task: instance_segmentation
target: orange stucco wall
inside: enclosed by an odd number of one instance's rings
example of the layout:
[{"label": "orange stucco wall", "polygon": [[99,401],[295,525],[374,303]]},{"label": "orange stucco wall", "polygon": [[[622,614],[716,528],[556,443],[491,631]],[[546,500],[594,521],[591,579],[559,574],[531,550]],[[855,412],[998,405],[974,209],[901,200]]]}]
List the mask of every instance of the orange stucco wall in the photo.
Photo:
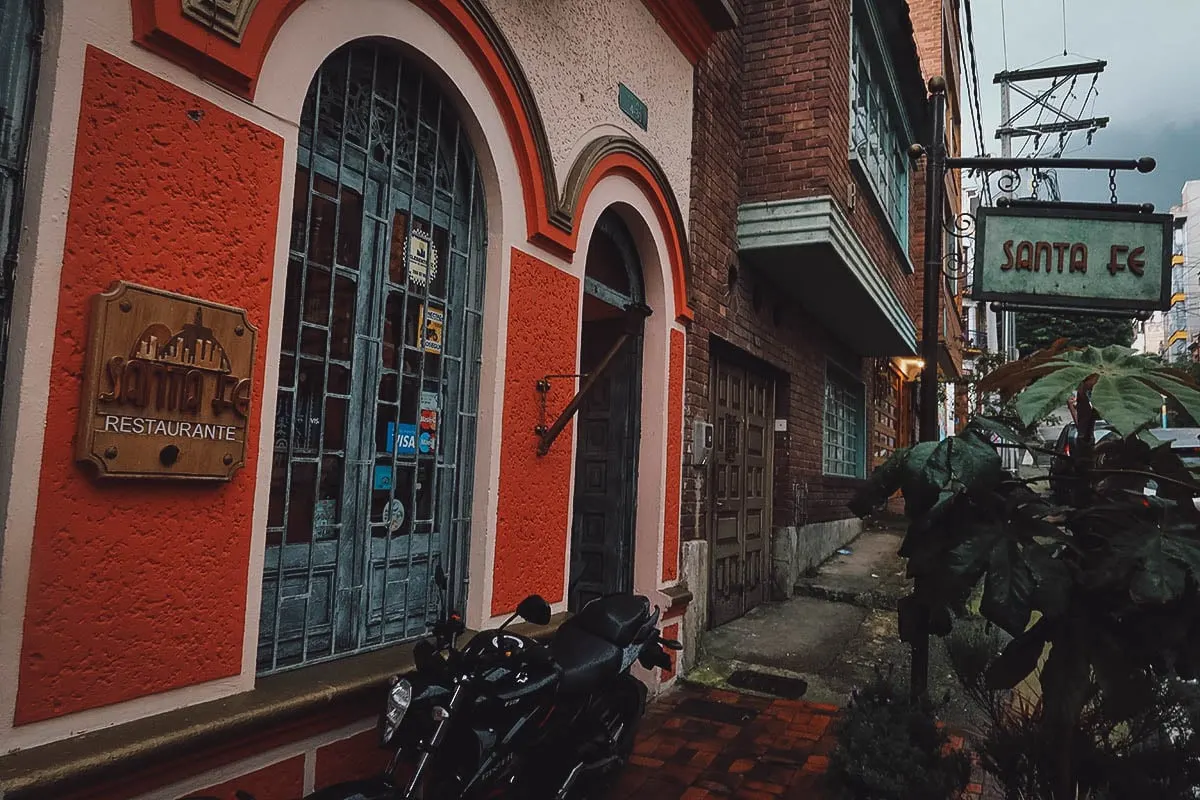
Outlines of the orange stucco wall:
[{"label": "orange stucco wall", "polygon": [[315,776],[315,789],[321,789],[340,782],[363,779],[384,773],[392,755],[390,751],[379,746],[380,734],[376,729],[369,729],[353,736],[321,747],[316,751]]},{"label": "orange stucco wall", "polygon": [[[261,397],[284,143],[275,135],[93,47],[87,52],[49,390],[49,401],[29,581],[15,722],[27,723],[240,673]],[[226,485],[138,481],[97,482],[73,461],[73,437],[79,405],[89,299],[118,278],[243,307],[259,331],[245,467]]]},{"label": "orange stucco wall", "polygon": [[188,797],[198,796],[211,797],[221,800],[235,800],[237,790],[247,792],[257,800],[294,800],[303,794],[304,774],[304,756],[299,755],[263,768],[221,784],[197,792],[189,793]]},{"label": "orange stucco wall", "polygon": [[682,426],[684,391],[685,353],[685,337],[683,332],[677,329],[671,329],[670,337],[667,425],[667,463],[662,577],[664,581],[675,581],[678,576],[680,531],[682,452]]},{"label": "orange stucco wall", "polygon": [[[512,255],[501,456],[496,534],[492,613],[497,615],[511,611],[526,595],[537,592],[551,602],[562,601],[567,538],[570,521],[570,490],[573,425],[568,425],[555,441],[547,456],[538,457],[535,428],[539,422],[540,402],[535,383],[547,374],[575,374],[577,365],[580,285],[578,279],[514,248]],[[554,380],[547,408],[547,426],[575,393],[571,380]]]}]

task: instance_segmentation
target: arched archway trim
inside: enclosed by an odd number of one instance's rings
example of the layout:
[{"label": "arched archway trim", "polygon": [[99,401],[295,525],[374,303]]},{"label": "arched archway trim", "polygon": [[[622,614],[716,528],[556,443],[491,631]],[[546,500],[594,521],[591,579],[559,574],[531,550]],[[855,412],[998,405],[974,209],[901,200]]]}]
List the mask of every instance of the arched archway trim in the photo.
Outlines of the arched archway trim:
[{"label": "arched archway trim", "polygon": [[[593,186],[607,174],[624,173],[641,186],[656,207],[662,228],[670,243],[676,314],[681,319],[691,319],[688,297],[689,268],[684,220],[664,172],[650,153],[634,139],[616,136],[601,137],[587,146],[569,172],[565,191],[559,196],[547,135],[534,96],[517,58],[481,0],[411,0],[434,19],[454,38],[484,79],[503,119],[521,175],[529,241],[571,260],[577,247],[579,214]],[[185,13],[183,5],[215,9],[212,0],[131,0],[134,38],[137,43],[247,99],[253,99],[262,64],[280,27],[305,0],[240,0],[245,14],[234,13],[206,26],[197,19],[197,12]]]},{"label": "arched archway trim", "polygon": [[654,208],[658,223],[667,242],[676,319],[690,321],[693,315],[689,302],[690,266],[683,216],[665,174],[653,157],[641,144],[627,137],[607,136],[592,141],[582,152],[570,170],[561,208],[570,210],[572,220],[570,246],[573,253],[577,247],[580,218],[592,191],[600,180],[610,175],[622,175],[633,181],[643,192]]}]

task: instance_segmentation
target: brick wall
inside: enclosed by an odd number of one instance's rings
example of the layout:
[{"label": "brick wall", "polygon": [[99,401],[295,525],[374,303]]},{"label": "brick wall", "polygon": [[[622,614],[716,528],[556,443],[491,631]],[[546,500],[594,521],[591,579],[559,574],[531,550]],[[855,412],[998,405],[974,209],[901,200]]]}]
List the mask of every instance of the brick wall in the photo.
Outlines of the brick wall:
[{"label": "brick wall", "polygon": [[850,132],[850,106],[851,0],[801,0],[797,2],[748,2],[743,16],[745,120],[745,176],[742,188],[742,202],[773,201],[820,195],[832,195],[913,319],[918,319],[920,298],[904,253],[867,181],[853,169],[849,158]]},{"label": "brick wall", "polygon": [[[826,364],[832,358],[861,374],[868,403],[873,395],[874,361],[843,352],[834,337],[750,268],[740,267],[736,250],[736,214],[739,203],[828,195],[835,198],[914,320],[918,318],[920,297],[900,247],[865,181],[853,173],[849,161],[849,118],[850,0],[809,0],[786,2],[735,0],[740,28],[721,34],[697,67],[692,172],[691,240],[695,318],[688,340],[685,428],[688,439],[693,418],[711,420],[709,396],[710,374],[715,354],[740,352],[762,371],[776,376],[776,417],[787,419],[788,431],[775,434],[773,526],[804,524],[851,516],[845,506],[859,482],[822,475],[822,431]],[[707,537],[707,470],[686,467],[682,526],[684,538]],[[873,414],[867,409],[867,443],[873,440]],[[909,241],[922,235],[919,223]]]}]

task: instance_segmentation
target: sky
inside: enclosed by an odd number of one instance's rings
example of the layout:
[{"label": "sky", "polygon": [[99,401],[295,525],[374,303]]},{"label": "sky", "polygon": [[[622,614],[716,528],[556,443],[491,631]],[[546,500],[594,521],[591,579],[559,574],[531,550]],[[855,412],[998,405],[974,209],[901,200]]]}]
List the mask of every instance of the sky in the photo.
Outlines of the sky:
[{"label": "sky", "polygon": [[[992,77],[1006,68],[1017,69],[1099,59],[1109,62],[1090,98],[1091,76],[1081,77],[1066,108],[1077,111],[1086,98],[1089,116],[1110,116],[1109,126],[1096,132],[1091,146],[1086,146],[1086,131],[1073,134],[1064,155],[1100,158],[1153,156],[1159,164],[1153,174],[1118,173],[1118,196],[1121,202],[1152,203],[1162,212],[1179,203],[1183,183],[1200,175],[1200,0],[1065,0],[1066,48],[1070,55],[1064,58],[1064,0],[971,0],[979,77],[979,95],[984,131],[983,153],[1000,155],[1000,142],[993,136],[1000,123],[1000,92]],[[1063,200],[1108,201],[1108,173],[1060,170],[1059,177]],[[965,103],[967,96],[964,83],[964,156],[978,153]],[[1057,146],[1057,136],[1043,138],[1044,155],[1050,155]],[[1013,93],[1013,112],[1028,102]],[[1014,139],[1014,155],[1020,149],[1021,139]],[[970,67],[969,54],[964,66],[964,80]],[[1066,99],[1060,91],[1056,107]],[[1024,121],[1033,122],[1036,112]]]}]

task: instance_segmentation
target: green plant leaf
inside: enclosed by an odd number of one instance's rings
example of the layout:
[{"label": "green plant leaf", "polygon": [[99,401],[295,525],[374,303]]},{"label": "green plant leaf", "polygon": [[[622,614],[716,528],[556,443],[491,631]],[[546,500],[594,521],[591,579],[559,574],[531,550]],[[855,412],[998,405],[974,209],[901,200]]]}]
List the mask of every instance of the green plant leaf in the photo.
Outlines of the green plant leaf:
[{"label": "green plant leaf", "polygon": [[1188,413],[1194,419],[1200,422],[1200,393],[1194,385],[1190,384],[1167,368],[1161,368],[1145,379],[1154,389],[1175,399]]},{"label": "green plant leaf", "polygon": [[925,513],[938,501],[941,490],[949,480],[933,474],[928,466],[934,453],[940,444],[936,442],[923,442],[911,447],[902,467],[901,489],[905,500],[905,513],[910,519],[914,519]]},{"label": "green plant leaf", "polygon": [[[1030,425],[1047,416],[1063,405],[1073,392],[1077,390],[1080,384],[1094,373],[1088,366],[1077,365],[1065,365],[1038,378],[1016,398],[1016,408],[1024,425]],[[1060,363],[1056,360],[1054,364]]]},{"label": "green plant leaf", "polygon": [[1161,395],[1133,374],[1111,374],[1101,373],[1091,393],[1091,402],[1105,420],[1123,435],[1129,435],[1158,416],[1161,406]]},{"label": "green plant leaf", "polygon": [[1062,352],[1040,364],[1035,377],[1017,398],[1016,406],[1025,425],[1043,417],[1058,407],[1084,382],[1096,378],[1090,400],[1098,414],[1123,436],[1130,435],[1155,418],[1160,410],[1162,394],[1175,398],[1190,414],[1200,414],[1200,391],[1179,373],[1125,347],[1114,345],[1102,349],[1092,348]]},{"label": "green plant leaf", "polygon": [[981,610],[984,617],[990,620],[1012,635],[1017,636],[1027,628],[1032,608],[1032,598],[1035,586],[1034,575],[1022,555],[1015,539],[1007,538],[998,543],[991,552]]},{"label": "green plant leaf", "polygon": [[1044,651],[1047,639],[1045,625],[1040,621],[1030,629],[1012,640],[997,659],[989,667],[985,676],[986,686],[993,690],[1006,690],[1014,687],[1031,674],[1035,670]]},{"label": "green plant leaf", "polygon": [[986,440],[989,434],[995,435],[1007,442],[1024,445],[1024,439],[1014,430],[1009,426],[997,420],[983,416],[977,416],[970,419],[963,432],[970,431],[978,433]]},{"label": "green plant leaf", "polygon": [[896,450],[884,463],[874,470],[867,480],[847,506],[856,516],[865,517],[869,515],[879,506],[887,501],[901,486],[904,474],[904,468],[912,448],[907,447]]},{"label": "green plant leaf", "polygon": [[1162,535],[1162,549],[1165,556],[1175,562],[1185,567],[1192,575],[1194,580],[1200,583],[1200,541],[1189,537],[1167,534]]},{"label": "green plant leaf", "polygon": [[984,521],[963,530],[961,540],[948,550],[944,564],[951,574],[975,579],[984,572],[993,551],[1004,536],[1004,529],[998,522]]},{"label": "green plant leaf", "polygon": [[1033,605],[1045,615],[1049,617],[1056,617],[1065,613],[1069,606],[1072,588],[1071,571],[1063,560],[1053,557],[1048,548],[1036,543],[1026,545],[1024,549],[1025,559],[1033,575],[1035,586],[1032,597]]},{"label": "green plant leaf", "polygon": [[1130,595],[1136,604],[1164,604],[1176,599],[1183,593],[1185,586],[1185,573],[1183,567],[1168,558],[1164,550],[1163,540],[1156,530],[1155,535],[1150,536],[1140,550],[1141,566],[1135,573],[1130,583]]}]

